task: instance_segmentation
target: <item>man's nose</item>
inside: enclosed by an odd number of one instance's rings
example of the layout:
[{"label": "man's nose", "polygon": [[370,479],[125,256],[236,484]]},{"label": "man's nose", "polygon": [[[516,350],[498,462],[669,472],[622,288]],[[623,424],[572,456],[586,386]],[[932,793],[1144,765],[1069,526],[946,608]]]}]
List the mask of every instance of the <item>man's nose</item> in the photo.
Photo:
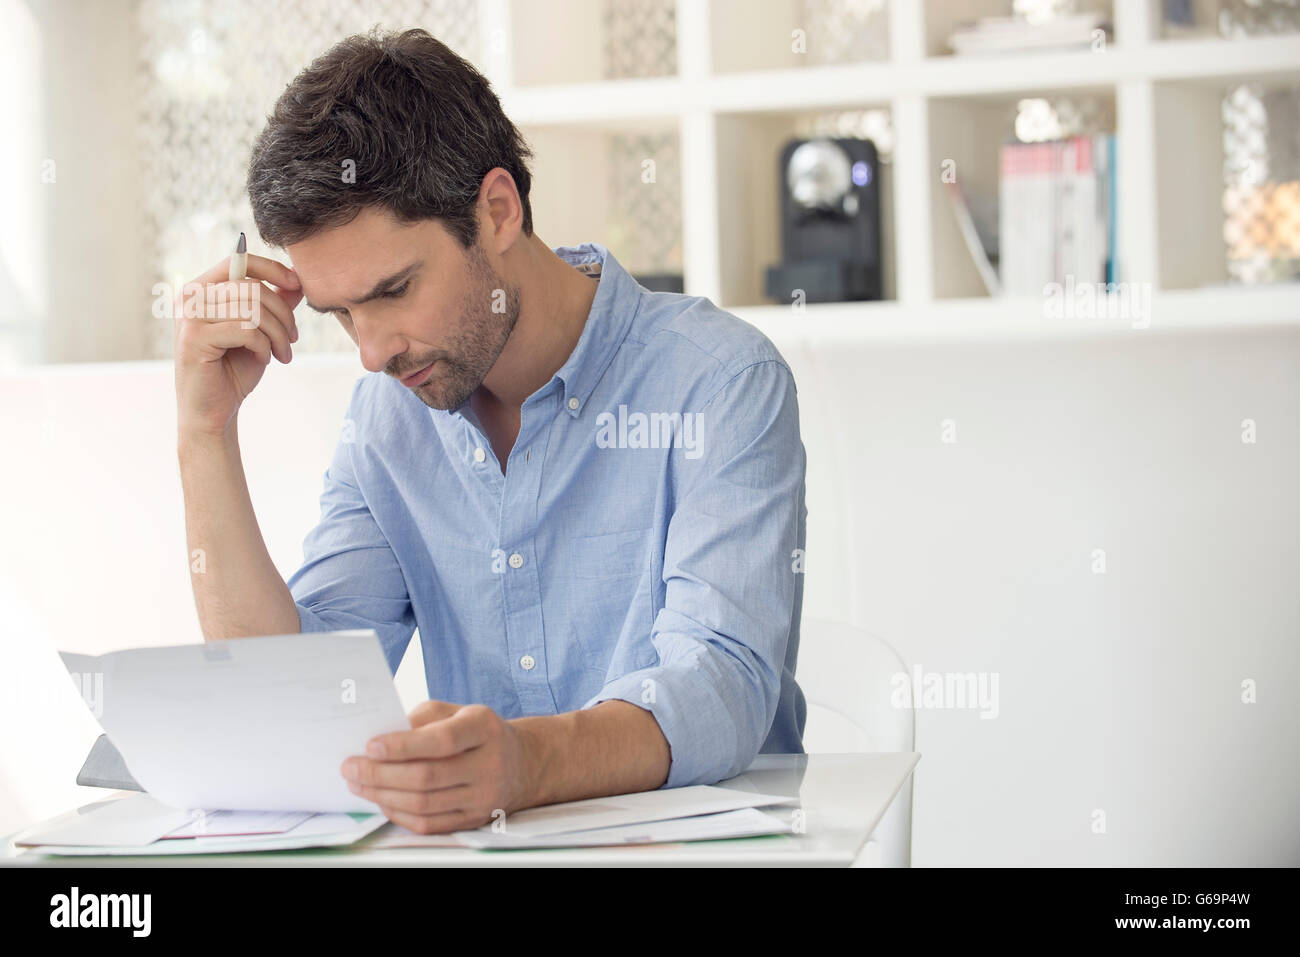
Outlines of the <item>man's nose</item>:
[{"label": "man's nose", "polygon": [[371,324],[354,314],[353,322],[356,331],[361,360],[364,368],[370,372],[384,372],[395,357],[406,350],[406,343],[400,334],[384,330],[380,324]]}]

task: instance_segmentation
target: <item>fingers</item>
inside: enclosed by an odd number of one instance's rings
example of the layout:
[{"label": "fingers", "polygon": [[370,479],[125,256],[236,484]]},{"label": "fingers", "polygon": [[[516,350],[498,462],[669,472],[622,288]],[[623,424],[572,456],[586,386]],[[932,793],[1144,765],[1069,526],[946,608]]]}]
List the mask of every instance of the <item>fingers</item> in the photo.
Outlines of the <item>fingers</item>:
[{"label": "fingers", "polygon": [[382,761],[357,757],[349,758],[340,769],[343,775],[360,786],[405,791],[436,791],[471,784],[474,778],[472,763],[467,755],[459,755],[451,758],[403,761]]},{"label": "fingers", "polygon": [[189,289],[179,298],[177,315],[178,319],[193,320],[203,323],[217,323],[238,319],[244,326],[263,330],[272,343],[275,356],[283,363],[289,362],[292,356],[290,343],[298,338],[296,322],[291,309],[275,292],[268,290],[259,283],[250,281],[215,282]]},{"label": "fingers", "polygon": [[428,792],[383,789],[361,786],[353,786],[353,792],[379,805],[385,812],[396,811],[418,815],[438,815],[461,811],[472,804],[471,789],[467,784],[454,788]]},{"label": "fingers", "polygon": [[448,717],[457,712],[462,706],[447,702],[432,700],[426,700],[418,704],[410,713],[408,717],[413,728]]},{"label": "fingers", "polygon": [[241,328],[242,322],[233,320],[227,322],[195,324],[188,335],[194,337],[192,344],[183,346],[184,351],[192,351],[202,360],[214,361],[221,358],[227,350],[243,347],[263,358],[263,363],[270,363],[272,356],[272,343],[261,330],[254,328]]},{"label": "fingers", "polygon": [[[301,296],[301,284],[295,272],[278,261],[249,253],[247,257],[246,278],[267,281],[283,289],[291,290]],[[196,281],[203,284],[217,283],[228,280],[230,257],[228,256],[200,276]]]},{"label": "fingers", "polygon": [[[372,757],[395,761],[422,759],[447,758],[478,746],[486,740],[492,723],[500,720],[491,709],[481,705],[456,707],[455,712],[445,717],[432,719],[410,731],[378,735],[368,743],[367,751]],[[372,749],[373,744],[382,746],[382,753]]]},{"label": "fingers", "polygon": [[385,816],[392,822],[419,834],[432,834],[445,833],[477,827],[482,822],[468,812],[462,810],[432,815],[419,815],[385,808]]}]

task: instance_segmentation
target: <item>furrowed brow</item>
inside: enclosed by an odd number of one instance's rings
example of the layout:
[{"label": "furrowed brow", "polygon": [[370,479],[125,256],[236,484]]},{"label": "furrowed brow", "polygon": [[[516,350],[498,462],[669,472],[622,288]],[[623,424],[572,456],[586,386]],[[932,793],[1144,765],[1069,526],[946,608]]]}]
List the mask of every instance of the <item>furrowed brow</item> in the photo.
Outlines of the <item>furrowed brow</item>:
[{"label": "furrowed brow", "polygon": [[[351,305],[360,305],[372,300],[381,296],[391,288],[418,272],[422,263],[412,263],[398,272],[384,278],[375,284],[370,291],[353,301]],[[322,313],[329,313],[345,311],[347,307],[318,305],[307,299],[306,304],[313,310]]]}]

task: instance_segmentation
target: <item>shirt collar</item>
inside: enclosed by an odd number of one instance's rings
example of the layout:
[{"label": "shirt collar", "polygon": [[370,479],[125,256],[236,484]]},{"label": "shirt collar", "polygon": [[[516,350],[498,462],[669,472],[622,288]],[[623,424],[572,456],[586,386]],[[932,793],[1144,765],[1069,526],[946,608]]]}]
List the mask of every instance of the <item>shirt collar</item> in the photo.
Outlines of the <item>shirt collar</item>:
[{"label": "shirt collar", "polygon": [[[572,417],[577,417],[627,335],[640,304],[639,285],[623,268],[614,255],[600,243],[588,242],[573,246],[554,247],[552,251],[569,265],[599,264],[599,279],[596,293],[579,339],[571,355],[555,374],[552,381],[559,380],[562,385],[561,408]],[[468,397],[451,412],[473,421],[474,417]]]},{"label": "shirt collar", "polygon": [[573,417],[577,417],[616,353],[625,340],[640,304],[639,286],[608,249],[599,243],[590,242],[571,247],[556,247],[553,252],[574,267],[587,263],[600,263],[600,275],[596,294],[579,340],[569,358],[554,375],[564,386],[561,407]]}]

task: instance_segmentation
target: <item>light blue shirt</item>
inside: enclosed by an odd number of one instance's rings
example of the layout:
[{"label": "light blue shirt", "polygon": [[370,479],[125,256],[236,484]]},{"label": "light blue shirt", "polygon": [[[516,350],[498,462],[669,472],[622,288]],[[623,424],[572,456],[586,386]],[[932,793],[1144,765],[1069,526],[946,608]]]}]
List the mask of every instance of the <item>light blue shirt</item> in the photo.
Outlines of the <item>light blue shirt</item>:
[{"label": "light blue shirt", "polygon": [[567,262],[594,272],[598,288],[581,337],[566,363],[522,404],[519,432],[504,473],[468,401],[453,411],[432,410],[385,372],[365,374],[355,385],[340,441],[324,478],[320,522],[304,539],[304,563],[288,581],[304,631],[374,628],[394,672],[418,627],[431,699],[488,705],[504,718],[557,714],[620,698],[653,713],[672,751],[667,787],[713,783],[744,771],[758,752],[801,753],[807,705],[794,679],[802,600],[805,462],[792,372],[772,343],[755,328],[700,297],[647,291],[597,242],[553,250]]}]

